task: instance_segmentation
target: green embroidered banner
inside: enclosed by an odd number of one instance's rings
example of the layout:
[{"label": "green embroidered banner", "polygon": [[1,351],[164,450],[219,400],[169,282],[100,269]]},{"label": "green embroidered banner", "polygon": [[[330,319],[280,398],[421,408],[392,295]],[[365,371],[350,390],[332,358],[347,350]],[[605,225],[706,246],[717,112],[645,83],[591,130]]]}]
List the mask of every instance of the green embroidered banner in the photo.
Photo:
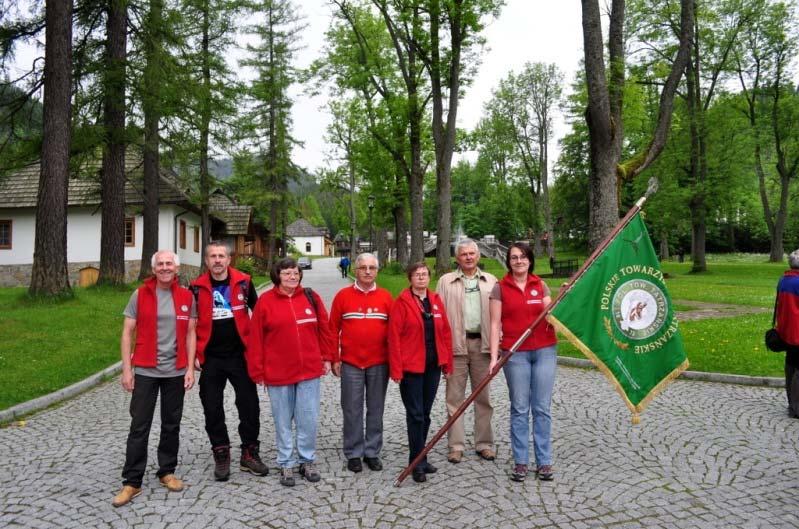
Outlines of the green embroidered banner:
[{"label": "green embroidered banner", "polygon": [[689,367],[671,302],[657,258],[644,223],[639,211],[588,268],[550,313],[547,319],[587,356],[609,379],[633,413],[633,422],[638,422],[638,413],[672,380]]}]

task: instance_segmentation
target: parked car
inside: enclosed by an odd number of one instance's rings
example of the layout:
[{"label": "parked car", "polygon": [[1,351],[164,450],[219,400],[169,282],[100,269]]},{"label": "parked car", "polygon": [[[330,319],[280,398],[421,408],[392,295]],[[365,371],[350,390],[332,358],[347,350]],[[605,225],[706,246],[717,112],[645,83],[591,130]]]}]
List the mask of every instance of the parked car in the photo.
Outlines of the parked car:
[{"label": "parked car", "polygon": [[305,256],[303,256],[298,258],[297,262],[300,269],[312,269],[312,262],[310,258]]}]

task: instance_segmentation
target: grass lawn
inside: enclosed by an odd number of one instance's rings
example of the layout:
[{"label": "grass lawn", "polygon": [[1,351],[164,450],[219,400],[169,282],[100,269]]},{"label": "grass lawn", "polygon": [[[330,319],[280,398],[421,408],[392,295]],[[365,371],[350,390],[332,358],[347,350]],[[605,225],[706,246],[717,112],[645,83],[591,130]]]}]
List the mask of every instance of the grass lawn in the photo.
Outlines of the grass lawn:
[{"label": "grass lawn", "polygon": [[103,288],[75,289],[75,299],[52,303],[30,300],[22,288],[0,288],[0,341],[3,345],[0,353],[0,410],[68,386],[104,369],[120,359],[119,338],[122,326],[122,312],[134,287],[121,289]]}]

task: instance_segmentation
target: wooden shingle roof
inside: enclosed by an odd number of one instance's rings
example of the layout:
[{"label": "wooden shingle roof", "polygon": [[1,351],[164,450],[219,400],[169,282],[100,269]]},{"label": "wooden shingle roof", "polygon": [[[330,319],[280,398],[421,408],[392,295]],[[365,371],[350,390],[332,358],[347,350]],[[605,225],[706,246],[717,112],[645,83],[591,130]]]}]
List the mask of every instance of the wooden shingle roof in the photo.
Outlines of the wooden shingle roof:
[{"label": "wooden shingle roof", "polygon": [[305,219],[298,219],[290,224],[286,229],[286,235],[293,237],[308,237],[327,236],[327,229],[323,227],[316,227],[312,225]]},{"label": "wooden shingle roof", "polygon": [[[15,208],[36,207],[40,173],[40,163],[34,163],[0,180],[0,208]],[[100,204],[100,174],[101,160],[94,160],[84,164],[80,169],[81,177],[70,177],[68,185],[68,206],[92,206]],[[126,156],[125,165],[126,180],[125,189],[125,205],[143,205],[143,164],[140,156],[131,152]],[[162,169],[159,190],[161,203],[180,204],[193,210],[197,209],[191,203],[189,197],[179,189],[176,181],[168,171]]]},{"label": "wooden shingle roof", "polygon": [[209,211],[212,215],[221,220],[225,223],[224,235],[248,235],[250,222],[253,214],[253,209],[251,206],[239,205],[232,199],[220,192],[215,192],[209,198]]}]

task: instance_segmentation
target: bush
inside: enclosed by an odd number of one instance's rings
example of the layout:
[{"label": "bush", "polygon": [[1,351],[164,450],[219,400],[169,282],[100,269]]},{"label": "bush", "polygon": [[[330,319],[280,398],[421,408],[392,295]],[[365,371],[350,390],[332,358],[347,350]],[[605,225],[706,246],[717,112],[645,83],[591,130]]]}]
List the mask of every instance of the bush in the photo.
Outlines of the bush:
[{"label": "bush", "polygon": [[256,263],[252,257],[242,257],[236,261],[235,268],[242,272],[247,274],[251,276],[255,274],[256,270]]}]

